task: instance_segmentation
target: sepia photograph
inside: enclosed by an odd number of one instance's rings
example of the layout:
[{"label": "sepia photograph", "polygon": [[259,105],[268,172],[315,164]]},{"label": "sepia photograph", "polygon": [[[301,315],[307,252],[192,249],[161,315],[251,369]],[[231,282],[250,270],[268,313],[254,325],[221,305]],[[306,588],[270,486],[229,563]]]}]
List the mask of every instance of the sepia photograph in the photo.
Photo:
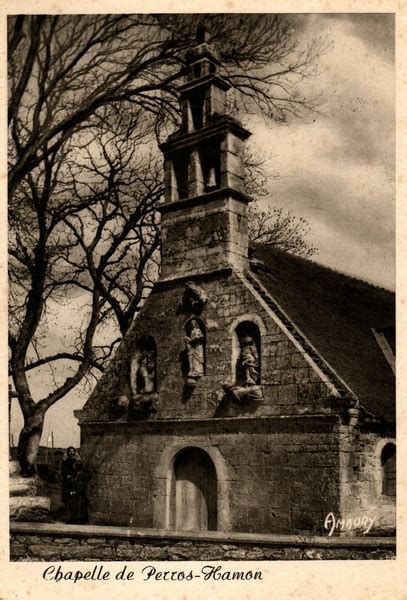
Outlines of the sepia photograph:
[{"label": "sepia photograph", "polygon": [[166,568],[179,581],[200,577],[201,581],[262,579],[261,568],[242,561],[394,560],[396,556],[395,241],[395,144],[396,134],[395,15],[391,13],[162,13],[146,14],[16,14],[7,16],[8,114],[8,253],[9,313],[8,368],[10,561],[59,562],[44,569],[44,580],[73,580],[76,570],[63,561],[150,561],[146,579],[163,579],[158,561],[201,561],[200,566]]}]

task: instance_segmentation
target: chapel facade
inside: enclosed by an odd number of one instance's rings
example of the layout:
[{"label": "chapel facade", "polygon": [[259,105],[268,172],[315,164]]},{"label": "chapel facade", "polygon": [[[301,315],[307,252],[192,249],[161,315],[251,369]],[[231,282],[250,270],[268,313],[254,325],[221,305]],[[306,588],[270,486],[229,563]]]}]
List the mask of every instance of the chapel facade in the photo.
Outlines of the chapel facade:
[{"label": "chapel facade", "polygon": [[355,519],[367,513],[376,518],[372,532],[395,528],[394,302],[393,293],[261,245],[249,247],[247,214],[250,198],[245,194],[244,147],[250,132],[225,112],[228,82],[219,75],[220,64],[202,29],[193,51],[188,56],[188,79],[180,88],[182,124],[162,145],[165,173],[165,203],[161,205],[162,260],[160,278],[81,413],[81,454],[93,474],[89,488],[89,514],[93,523],[164,529],[175,531],[222,531],[270,533],[323,533],[326,514]]}]

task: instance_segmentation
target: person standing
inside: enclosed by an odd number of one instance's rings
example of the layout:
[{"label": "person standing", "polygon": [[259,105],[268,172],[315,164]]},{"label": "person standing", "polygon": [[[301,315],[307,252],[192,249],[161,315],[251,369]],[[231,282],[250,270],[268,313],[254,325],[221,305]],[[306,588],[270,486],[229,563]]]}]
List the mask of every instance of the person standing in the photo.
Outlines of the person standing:
[{"label": "person standing", "polygon": [[73,488],[69,502],[69,519],[71,523],[83,524],[88,522],[87,497],[87,487],[89,479],[89,473],[85,468],[81,460],[78,460],[75,465],[74,470]]},{"label": "person standing", "polygon": [[74,488],[75,470],[76,464],[80,459],[74,447],[70,446],[67,450],[65,455],[61,463],[62,491],[62,502],[64,509],[63,516],[65,520],[70,518],[69,511],[70,513],[70,501],[74,492]]}]

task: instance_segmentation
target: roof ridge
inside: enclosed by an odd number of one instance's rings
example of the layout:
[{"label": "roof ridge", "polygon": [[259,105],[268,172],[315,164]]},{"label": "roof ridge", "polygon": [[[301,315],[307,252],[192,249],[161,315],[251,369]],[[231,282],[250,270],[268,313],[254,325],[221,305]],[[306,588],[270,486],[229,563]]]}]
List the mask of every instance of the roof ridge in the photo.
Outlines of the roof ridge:
[{"label": "roof ridge", "polygon": [[337,269],[324,265],[313,260],[309,259],[309,262],[311,262],[318,267],[327,270],[336,274],[351,281],[355,281],[364,285],[371,288],[386,292],[394,295],[395,291],[389,289],[379,285],[355,276],[346,273]]},{"label": "roof ridge", "polygon": [[327,271],[335,274],[345,279],[362,284],[367,287],[371,288],[394,295],[395,291],[365,280],[359,277],[354,276],[320,263],[310,258],[301,257],[273,246],[258,242],[251,242],[255,249],[257,246],[286,255],[299,262],[311,264],[313,265],[322,271]]}]

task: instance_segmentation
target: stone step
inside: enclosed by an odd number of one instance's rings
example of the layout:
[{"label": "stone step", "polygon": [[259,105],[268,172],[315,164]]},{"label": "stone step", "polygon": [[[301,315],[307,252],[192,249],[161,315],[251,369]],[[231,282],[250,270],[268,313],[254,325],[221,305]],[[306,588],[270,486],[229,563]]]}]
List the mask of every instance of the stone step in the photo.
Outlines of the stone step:
[{"label": "stone step", "polygon": [[46,521],[50,519],[49,515],[51,506],[51,502],[50,498],[38,496],[18,496],[10,498],[9,504],[10,510],[10,521]]},{"label": "stone step", "polygon": [[9,493],[11,497],[20,496],[32,496],[36,494],[38,485],[35,478],[14,477],[10,479],[9,486]]}]

